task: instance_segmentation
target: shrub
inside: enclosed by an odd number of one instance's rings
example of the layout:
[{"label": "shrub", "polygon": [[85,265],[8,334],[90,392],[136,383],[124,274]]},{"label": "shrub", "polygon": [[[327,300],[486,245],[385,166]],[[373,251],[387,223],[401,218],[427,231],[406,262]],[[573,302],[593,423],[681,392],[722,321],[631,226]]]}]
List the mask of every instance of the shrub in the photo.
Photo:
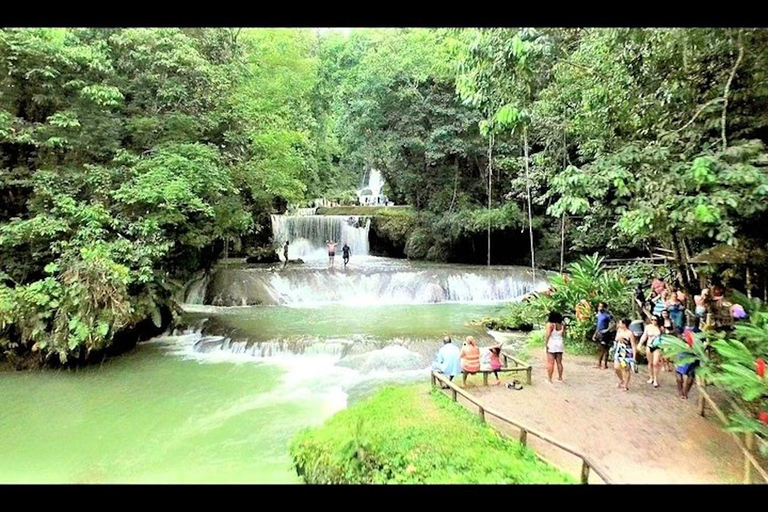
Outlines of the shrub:
[{"label": "shrub", "polygon": [[[768,363],[768,308],[758,300],[749,300],[742,296],[740,302],[750,314],[749,321],[737,323],[733,332],[709,332],[699,336],[705,343],[696,343],[692,349],[681,339],[669,336],[664,337],[664,352],[671,357],[676,358],[688,354],[680,359],[683,362],[698,360],[702,362],[698,374],[727,393],[731,398],[732,410],[728,411],[729,423],[726,430],[737,432],[749,432],[757,434],[764,439],[768,439],[768,379],[766,379],[766,363]],[[761,444],[764,455],[768,455],[765,449],[766,444]]]},{"label": "shrub", "polygon": [[530,299],[531,306],[537,313],[536,317],[543,321],[550,311],[557,311],[570,319],[568,340],[573,343],[588,343],[595,328],[594,314],[600,301],[607,303],[615,319],[631,316],[634,308],[632,290],[634,283],[622,275],[619,271],[606,269],[603,264],[603,258],[596,255],[582,257],[579,261],[567,265],[567,274],[550,277],[550,291],[536,294]]},{"label": "shrub", "polygon": [[503,331],[519,331],[528,332],[533,330],[535,324],[540,321],[536,310],[528,302],[517,302],[509,304],[504,312],[500,317],[490,318],[483,318],[482,325],[488,329]]}]

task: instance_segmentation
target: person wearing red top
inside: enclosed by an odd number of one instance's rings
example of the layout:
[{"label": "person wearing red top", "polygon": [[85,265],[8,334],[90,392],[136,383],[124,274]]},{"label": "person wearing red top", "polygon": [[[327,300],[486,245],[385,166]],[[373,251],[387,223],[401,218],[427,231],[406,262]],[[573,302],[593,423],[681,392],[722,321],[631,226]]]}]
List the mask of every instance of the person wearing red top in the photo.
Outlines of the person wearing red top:
[{"label": "person wearing red top", "polygon": [[480,352],[476,342],[472,336],[468,336],[461,350],[460,354],[461,368],[463,378],[462,383],[465,387],[468,374],[472,374],[477,373],[480,369]]}]

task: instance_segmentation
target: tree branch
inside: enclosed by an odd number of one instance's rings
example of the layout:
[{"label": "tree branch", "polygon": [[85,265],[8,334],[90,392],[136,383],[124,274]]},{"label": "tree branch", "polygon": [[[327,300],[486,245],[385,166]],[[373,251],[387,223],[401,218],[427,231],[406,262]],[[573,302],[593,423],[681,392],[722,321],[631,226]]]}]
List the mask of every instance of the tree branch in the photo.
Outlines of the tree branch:
[{"label": "tree branch", "polygon": [[712,100],[708,102],[701,106],[690,120],[682,127],[676,130],[663,133],[660,138],[670,134],[675,134],[685,129],[693,123],[703,111],[706,108],[711,105],[719,102],[724,101],[724,98],[720,97]]},{"label": "tree branch", "polygon": [[737,69],[741,62],[744,54],[744,50],[742,42],[742,34],[740,30],[738,37],[738,42],[739,52],[735,63],[725,87],[724,96],[723,94],[724,104],[722,114],[722,133],[723,151],[727,150],[726,123],[726,116],[728,104],[728,98],[731,85],[736,73]]}]

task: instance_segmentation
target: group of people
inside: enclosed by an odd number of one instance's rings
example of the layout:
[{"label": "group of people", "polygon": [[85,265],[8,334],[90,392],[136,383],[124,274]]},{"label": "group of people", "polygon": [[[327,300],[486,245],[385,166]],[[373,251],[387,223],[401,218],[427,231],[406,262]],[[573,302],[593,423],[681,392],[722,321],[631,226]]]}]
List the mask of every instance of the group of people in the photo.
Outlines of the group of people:
[{"label": "group of people", "polygon": [[[326,240],[326,244],[328,251],[329,263],[329,267],[332,268],[335,266],[335,252],[338,244],[332,240]],[[347,243],[345,242],[342,248],[343,260],[344,267],[346,267],[350,260],[351,250]],[[283,269],[287,265],[289,258],[288,254],[289,248],[289,241],[285,241],[283,248],[283,257],[284,255]]]},{"label": "group of people", "polygon": [[[329,267],[333,268],[335,265],[335,254],[337,243],[332,240],[326,240],[326,244],[328,249],[329,263]],[[343,262],[345,268],[348,263],[350,258],[351,250],[347,243],[345,242],[342,248]]]},{"label": "group of people", "polygon": [[[619,381],[619,388],[627,390],[631,374],[638,372],[637,355],[643,350],[648,362],[648,383],[659,388],[659,376],[662,370],[671,372],[674,366],[679,396],[686,400],[693,385],[698,361],[674,364],[663,352],[663,336],[674,336],[683,339],[690,348],[699,342],[697,336],[703,325],[716,329],[731,329],[735,320],[743,319],[748,316],[741,305],[730,303],[724,299],[725,289],[719,285],[703,289],[694,299],[695,307],[693,313],[686,308],[687,297],[680,287],[665,282],[657,275],[651,283],[650,292],[647,298],[640,284],[635,291],[635,299],[642,320],[621,319],[616,326],[606,304],[599,303],[593,339],[601,344],[597,368],[607,368],[608,353],[612,344],[614,352],[614,365]],[[681,359],[688,361],[691,354],[681,354]]]},{"label": "group of people", "polygon": [[466,385],[468,375],[480,372],[493,372],[496,379],[496,385],[500,385],[501,381],[498,374],[502,367],[501,356],[502,345],[498,344],[488,347],[479,347],[474,337],[468,335],[461,349],[453,343],[449,336],[444,336],[443,345],[438,352],[436,361],[433,365],[433,369],[447,376],[451,381],[460,374],[463,376],[462,385]]},{"label": "group of people", "polygon": [[[647,384],[659,388],[659,376],[662,369],[668,372],[675,371],[678,395],[686,400],[695,380],[695,375],[699,362],[691,359],[692,353],[679,354],[679,360],[674,362],[664,355],[663,336],[674,336],[683,339],[690,348],[701,341],[697,335],[704,325],[718,329],[733,327],[731,322],[748,317],[742,306],[726,302],[724,290],[720,285],[704,289],[694,297],[695,311],[691,312],[686,307],[687,297],[681,288],[665,282],[657,276],[652,281],[647,299],[641,285],[634,291],[641,319],[633,321],[626,317],[615,321],[606,302],[599,302],[595,318],[595,328],[592,339],[599,344],[597,369],[607,369],[611,354],[619,388],[628,392],[631,375],[639,372],[637,361],[640,353],[644,354],[647,360],[648,375]],[[445,374],[451,380],[459,374],[463,374],[463,384],[466,384],[467,375],[481,371],[493,371],[499,384],[498,370],[502,367],[500,357],[501,345],[479,348],[474,338],[469,336],[460,351],[447,336],[432,368]],[[562,313],[552,311],[548,316],[544,329],[544,341],[547,357],[547,381],[552,384],[556,367],[558,382],[563,382],[563,357],[567,328]]]}]

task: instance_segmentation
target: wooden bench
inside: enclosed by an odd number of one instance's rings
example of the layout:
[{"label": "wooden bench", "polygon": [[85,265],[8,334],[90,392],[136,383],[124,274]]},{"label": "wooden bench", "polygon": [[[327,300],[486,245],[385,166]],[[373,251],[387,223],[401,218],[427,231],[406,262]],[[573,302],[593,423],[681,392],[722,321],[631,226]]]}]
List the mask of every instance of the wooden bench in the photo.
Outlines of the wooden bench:
[{"label": "wooden bench", "polygon": [[[532,381],[532,366],[517,359],[512,355],[507,353],[502,350],[501,355],[502,355],[503,365],[497,372],[503,373],[512,372],[526,372],[526,384],[530,385]],[[481,373],[483,374],[483,383],[486,387],[488,384],[488,375],[494,373],[493,370],[487,371],[479,371],[471,373],[467,373],[462,370],[462,374],[466,373],[470,375]]]}]

